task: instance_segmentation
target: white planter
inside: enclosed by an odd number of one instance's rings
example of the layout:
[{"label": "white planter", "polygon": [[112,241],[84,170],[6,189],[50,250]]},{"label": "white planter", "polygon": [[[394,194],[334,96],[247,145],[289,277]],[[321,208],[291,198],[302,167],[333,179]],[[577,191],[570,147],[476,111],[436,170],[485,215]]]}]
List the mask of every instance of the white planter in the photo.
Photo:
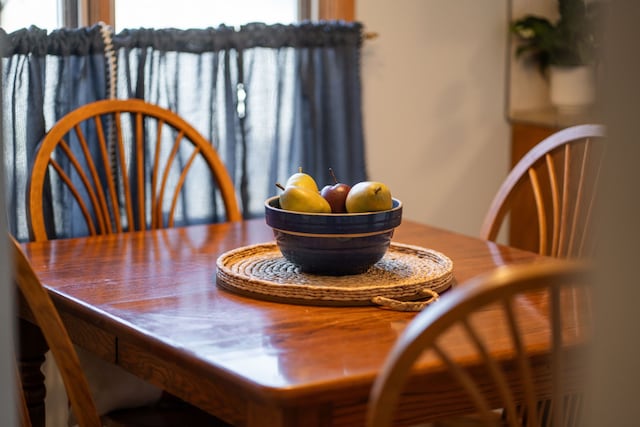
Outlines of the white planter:
[{"label": "white planter", "polygon": [[550,93],[551,103],[560,110],[578,110],[589,106],[595,102],[595,80],[593,67],[589,66],[563,67],[557,66],[550,66]]}]

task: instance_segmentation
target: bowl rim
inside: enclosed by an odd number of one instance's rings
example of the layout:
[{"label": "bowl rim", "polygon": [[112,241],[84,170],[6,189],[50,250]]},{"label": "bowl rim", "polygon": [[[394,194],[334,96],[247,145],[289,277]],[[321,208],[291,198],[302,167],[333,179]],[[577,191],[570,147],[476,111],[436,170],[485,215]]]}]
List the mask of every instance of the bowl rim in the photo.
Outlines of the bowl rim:
[{"label": "bowl rim", "polygon": [[326,217],[326,216],[333,217],[343,217],[370,216],[370,215],[387,213],[403,209],[403,204],[399,199],[392,197],[392,200],[395,205],[391,209],[378,211],[347,213],[327,213],[305,212],[286,210],[279,207],[272,206],[270,202],[276,199],[280,199],[278,195],[267,198],[264,203],[266,208],[279,212],[282,212],[293,215],[298,215]]}]

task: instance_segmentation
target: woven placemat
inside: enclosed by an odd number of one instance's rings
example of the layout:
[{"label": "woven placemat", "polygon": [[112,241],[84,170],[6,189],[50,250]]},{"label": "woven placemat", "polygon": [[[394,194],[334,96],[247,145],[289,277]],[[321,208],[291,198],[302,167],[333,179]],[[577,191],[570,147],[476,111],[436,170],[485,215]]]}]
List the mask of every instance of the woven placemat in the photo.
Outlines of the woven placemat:
[{"label": "woven placemat", "polygon": [[320,305],[362,305],[379,304],[379,299],[390,299],[402,301],[414,300],[436,295],[449,287],[453,277],[453,262],[442,253],[426,248],[392,242],[385,256],[367,271],[361,274],[342,276],[327,276],[304,273],[295,265],[283,257],[274,241],[235,249],[222,254],[217,260],[217,284],[222,288],[255,298],[290,303]]}]

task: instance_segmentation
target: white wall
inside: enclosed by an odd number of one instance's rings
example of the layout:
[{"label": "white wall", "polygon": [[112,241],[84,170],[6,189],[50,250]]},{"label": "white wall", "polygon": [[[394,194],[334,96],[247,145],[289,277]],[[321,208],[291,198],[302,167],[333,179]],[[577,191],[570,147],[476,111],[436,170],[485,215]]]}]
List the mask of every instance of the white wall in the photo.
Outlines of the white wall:
[{"label": "white wall", "polygon": [[508,169],[510,148],[509,125],[506,118],[506,83],[508,27],[507,1],[448,0],[357,0],[356,19],[365,25],[366,31],[379,32],[379,38],[365,42],[362,55],[363,109],[369,178],[387,183],[395,196],[404,201],[404,217],[472,235],[478,234],[486,209]]},{"label": "white wall", "polygon": [[[543,77],[535,63],[527,62],[515,57],[516,42],[510,46],[510,68],[508,77],[509,85],[508,108],[510,112],[550,107],[548,80]],[[557,0],[511,0],[511,21],[529,15],[535,15],[545,17],[554,22],[558,19]]]}]

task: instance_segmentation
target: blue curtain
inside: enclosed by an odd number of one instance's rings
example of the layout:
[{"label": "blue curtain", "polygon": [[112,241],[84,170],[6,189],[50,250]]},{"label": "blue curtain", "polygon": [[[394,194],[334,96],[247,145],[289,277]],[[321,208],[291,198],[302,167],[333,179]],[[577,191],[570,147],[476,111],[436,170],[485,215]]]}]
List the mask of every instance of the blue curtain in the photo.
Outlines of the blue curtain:
[{"label": "blue curtain", "polygon": [[2,62],[2,89],[3,127],[2,142],[4,154],[5,192],[9,231],[21,240],[28,238],[26,216],[26,191],[31,164],[40,141],[47,130],[62,116],[77,106],[105,97],[105,65],[104,48],[99,27],[80,29],[62,29],[50,33],[33,27],[15,32],[8,36],[0,30],[4,50]]},{"label": "blue curtain", "polygon": [[[0,31],[6,45],[3,54],[3,147],[5,155],[7,205],[10,231],[21,240],[28,239],[25,205],[26,187],[31,163],[39,142],[47,130],[63,115],[84,103],[103,98],[141,98],[177,112],[213,143],[232,176],[245,218],[262,216],[264,199],[277,193],[276,182],[283,182],[300,167],[315,177],[320,186],[332,182],[327,169],[332,168],[343,182],[353,183],[366,179],[366,172],[361,108],[360,55],[362,28],[359,23],[322,22],[291,25],[250,24],[237,29],[226,27],[187,30],[167,29],[129,29],[114,35],[107,26],[61,30],[48,33],[35,27],[8,34]],[[219,217],[221,206],[198,203],[201,186],[188,187],[181,211],[190,213],[176,220],[181,223],[212,221]],[[64,224],[65,207],[60,200],[51,200],[51,221]]]}]

